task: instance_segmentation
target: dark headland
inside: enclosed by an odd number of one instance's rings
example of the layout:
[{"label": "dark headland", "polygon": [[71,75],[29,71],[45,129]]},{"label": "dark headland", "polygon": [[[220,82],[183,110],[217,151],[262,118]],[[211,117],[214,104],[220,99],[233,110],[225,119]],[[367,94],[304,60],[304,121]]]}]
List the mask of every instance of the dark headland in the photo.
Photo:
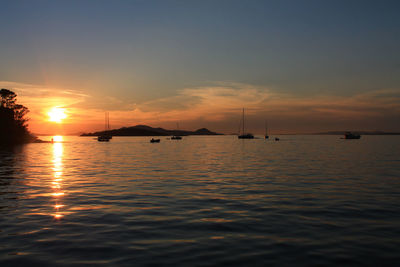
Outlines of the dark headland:
[{"label": "dark headland", "polygon": [[161,128],[154,128],[149,126],[143,125],[138,125],[130,127],[124,127],[117,129],[109,130],[105,131],[101,131],[90,133],[84,133],[80,136],[99,136],[104,134],[114,136],[171,136],[175,135],[179,136],[196,135],[223,135],[223,134],[210,131],[206,128],[202,128],[195,131],[177,130],[169,130]]}]

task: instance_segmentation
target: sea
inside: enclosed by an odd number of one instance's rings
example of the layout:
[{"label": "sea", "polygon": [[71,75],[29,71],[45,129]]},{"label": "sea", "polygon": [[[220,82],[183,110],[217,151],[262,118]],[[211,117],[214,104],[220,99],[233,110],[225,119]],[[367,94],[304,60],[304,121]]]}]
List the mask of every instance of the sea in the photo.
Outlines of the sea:
[{"label": "sea", "polygon": [[53,139],[55,143],[34,143],[12,148],[0,149],[0,266],[328,266],[400,266],[400,136],[363,136],[358,140],[343,140],[340,136],[296,135],[281,135],[279,141],[265,139],[261,136],[250,141],[228,136],[186,136],[181,140],[171,140],[167,137],[160,137],[161,143],[150,143],[150,137],[115,137],[109,142],[98,142],[93,137],[49,136],[40,138],[47,141]]}]

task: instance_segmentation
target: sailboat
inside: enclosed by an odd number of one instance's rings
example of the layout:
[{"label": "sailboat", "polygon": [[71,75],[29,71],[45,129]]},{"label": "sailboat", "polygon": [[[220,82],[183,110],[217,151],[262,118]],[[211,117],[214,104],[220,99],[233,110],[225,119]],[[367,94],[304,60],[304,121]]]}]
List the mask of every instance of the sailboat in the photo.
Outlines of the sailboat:
[{"label": "sailboat", "polygon": [[244,109],[243,107],[242,122],[242,134],[237,136],[240,139],[254,139],[254,138],[253,134],[249,133],[245,133],[245,120],[244,113]]},{"label": "sailboat", "polygon": [[265,122],[265,139],[269,139],[268,130],[268,125],[266,120]]},{"label": "sailboat", "polygon": [[346,132],[345,134],[345,138],[343,139],[360,139],[361,136],[358,134],[350,132]]},{"label": "sailboat", "polygon": [[107,111],[105,114],[105,131],[99,136],[98,137],[98,141],[101,142],[110,142],[108,141],[113,138],[112,137],[111,135],[105,132],[110,130],[109,119],[109,114]]},{"label": "sailboat", "polygon": [[[181,140],[182,138],[182,137],[178,135],[175,135],[171,137],[171,140]],[[179,125],[177,122],[177,131],[179,131]]]}]

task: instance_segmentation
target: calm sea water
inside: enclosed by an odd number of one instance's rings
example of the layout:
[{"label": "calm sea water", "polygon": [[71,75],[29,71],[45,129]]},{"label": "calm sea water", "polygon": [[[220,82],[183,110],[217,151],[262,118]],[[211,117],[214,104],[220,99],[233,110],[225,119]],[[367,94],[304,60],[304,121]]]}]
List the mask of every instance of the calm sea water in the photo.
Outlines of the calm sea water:
[{"label": "calm sea water", "polygon": [[281,141],[239,140],[233,136],[185,137],[180,141],[168,140],[162,136],[160,144],[151,144],[148,137],[114,137],[110,143],[99,143],[91,137],[64,137],[63,143],[30,144],[11,150],[0,150],[0,266],[61,266],[80,265],[129,266],[137,265],[186,266],[212,266],[217,265],[252,266],[281,265],[397,265],[400,259],[400,136],[364,136],[359,140],[342,140],[337,136],[281,136]]}]

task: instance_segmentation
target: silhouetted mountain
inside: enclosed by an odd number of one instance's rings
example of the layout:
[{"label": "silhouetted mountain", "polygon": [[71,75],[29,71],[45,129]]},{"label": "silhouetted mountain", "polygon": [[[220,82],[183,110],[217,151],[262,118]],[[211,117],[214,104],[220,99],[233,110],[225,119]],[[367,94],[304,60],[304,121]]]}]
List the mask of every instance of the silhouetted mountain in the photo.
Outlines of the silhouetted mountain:
[{"label": "silhouetted mountain", "polygon": [[99,136],[105,134],[115,136],[171,136],[175,135],[179,136],[196,135],[222,135],[222,134],[209,131],[208,129],[204,128],[199,129],[195,131],[175,130],[168,130],[161,128],[154,128],[149,126],[143,125],[138,125],[130,127],[123,127],[119,129],[115,129],[107,131],[101,131],[90,133],[84,133],[80,136]]},{"label": "silhouetted mountain", "polygon": [[199,129],[193,132],[192,135],[221,135],[221,134],[209,131],[209,130],[205,128],[200,128],[202,129]]},{"label": "silhouetted mountain", "polygon": [[[393,132],[375,131],[351,131],[350,132],[355,133],[362,135],[400,135],[400,132]],[[349,131],[328,131],[329,132],[313,133],[316,135],[343,135],[347,132],[349,132]]]}]

